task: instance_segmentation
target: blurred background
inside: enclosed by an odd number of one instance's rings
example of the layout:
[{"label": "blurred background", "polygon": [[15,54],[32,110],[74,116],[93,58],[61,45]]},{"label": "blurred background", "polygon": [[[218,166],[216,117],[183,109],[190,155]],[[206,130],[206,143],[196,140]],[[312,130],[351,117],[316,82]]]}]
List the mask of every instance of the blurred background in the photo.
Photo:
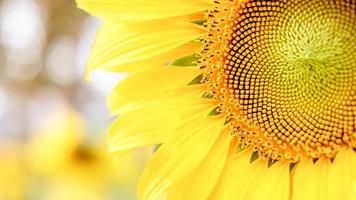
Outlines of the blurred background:
[{"label": "blurred background", "polygon": [[136,184],[147,158],[151,154],[151,150],[143,150],[129,154],[119,159],[114,159],[106,154],[105,131],[112,119],[109,114],[106,107],[106,96],[118,81],[122,79],[123,75],[97,71],[93,74],[91,84],[83,80],[86,62],[100,20],[91,17],[82,11],[77,9],[74,0],[0,0],[0,200],[35,199],[60,199],[79,200],[102,199],[121,199],[125,200],[136,199]]}]

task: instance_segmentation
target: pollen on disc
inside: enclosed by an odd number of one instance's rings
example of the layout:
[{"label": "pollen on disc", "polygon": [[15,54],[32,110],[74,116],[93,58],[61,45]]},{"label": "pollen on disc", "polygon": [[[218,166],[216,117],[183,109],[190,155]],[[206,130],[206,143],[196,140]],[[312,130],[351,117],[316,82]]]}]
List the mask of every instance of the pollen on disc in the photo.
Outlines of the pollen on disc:
[{"label": "pollen on disc", "polygon": [[237,6],[230,24],[229,40],[224,50],[223,65],[219,73],[224,74],[221,79],[212,80],[225,89],[221,95],[225,102],[235,102],[225,106],[235,111],[234,115],[248,126],[246,130],[255,132],[263,136],[264,140],[277,145],[282,149],[287,149],[292,154],[305,153],[314,157],[333,152],[336,148],[355,145],[356,113],[356,0],[297,0],[293,1],[279,0],[249,0]]}]

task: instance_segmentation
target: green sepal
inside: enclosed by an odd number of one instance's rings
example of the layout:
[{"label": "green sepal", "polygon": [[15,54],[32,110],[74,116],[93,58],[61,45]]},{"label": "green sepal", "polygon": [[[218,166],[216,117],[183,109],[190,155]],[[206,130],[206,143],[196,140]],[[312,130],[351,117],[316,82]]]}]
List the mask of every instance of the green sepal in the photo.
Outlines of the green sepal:
[{"label": "green sepal", "polygon": [[207,20],[205,19],[199,19],[201,20],[197,20],[191,21],[191,22],[200,26],[204,26],[206,24]]},{"label": "green sepal", "polygon": [[203,74],[202,74],[198,76],[191,81],[188,85],[193,85],[202,84],[202,82]]},{"label": "green sepal", "polygon": [[237,145],[237,153],[239,153],[243,151],[244,149],[245,151],[245,148],[241,143]]},{"label": "green sepal", "polygon": [[257,151],[256,151],[254,152],[253,152],[250,159],[250,163],[252,163],[258,159],[259,157],[259,155]]},{"label": "green sepal", "polygon": [[330,163],[333,163],[335,159],[336,158],[330,158]]},{"label": "green sepal", "polygon": [[289,168],[289,169],[290,174],[295,167],[296,167],[297,163],[290,163]]},{"label": "green sepal", "polygon": [[194,54],[184,57],[178,59],[172,62],[171,65],[176,66],[196,66],[199,58],[197,55],[198,54]]},{"label": "green sepal", "polygon": [[277,162],[279,161],[277,160],[275,160],[270,158],[268,161],[268,169],[270,167]]},{"label": "green sepal", "polygon": [[158,145],[154,145],[153,150],[154,152],[158,151],[158,150],[161,146],[163,144],[156,144]]},{"label": "green sepal", "polygon": [[209,112],[208,116],[215,116],[221,114],[219,111],[219,107],[215,107],[211,112]]},{"label": "green sepal", "polygon": [[214,95],[207,92],[203,94],[202,97],[202,98],[206,98],[210,99],[214,97]]},{"label": "green sepal", "polygon": [[228,124],[231,120],[232,119],[229,119],[224,121],[224,125]]},{"label": "green sepal", "polygon": [[199,37],[191,41],[191,43],[201,45],[202,43],[202,39],[203,41],[202,37]]}]

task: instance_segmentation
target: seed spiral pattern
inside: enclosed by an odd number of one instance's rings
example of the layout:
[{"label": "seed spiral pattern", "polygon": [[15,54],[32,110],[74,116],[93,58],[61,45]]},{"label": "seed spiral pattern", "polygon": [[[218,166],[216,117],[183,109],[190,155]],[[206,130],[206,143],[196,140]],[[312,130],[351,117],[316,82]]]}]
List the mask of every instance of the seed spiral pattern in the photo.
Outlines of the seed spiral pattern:
[{"label": "seed spiral pattern", "polygon": [[221,111],[226,113],[227,117],[231,123],[238,138],[245,146],[253,145],[261,155],[277,160],[283,157],[297,161],[304,155],[316,158],[324,155],[332,158],[338,150],[344,146],[355,147],[356,129],[356,0],[297,0],[293,1],[283,0],[251,0],[243,2],[231,1],[217,1],[217,6],[210,14],[211,18],[208,24],[208,31],[201,57],[201,68],[205,69],[205,82],[209,83],[210,87],[209,91],[221,102]]}]

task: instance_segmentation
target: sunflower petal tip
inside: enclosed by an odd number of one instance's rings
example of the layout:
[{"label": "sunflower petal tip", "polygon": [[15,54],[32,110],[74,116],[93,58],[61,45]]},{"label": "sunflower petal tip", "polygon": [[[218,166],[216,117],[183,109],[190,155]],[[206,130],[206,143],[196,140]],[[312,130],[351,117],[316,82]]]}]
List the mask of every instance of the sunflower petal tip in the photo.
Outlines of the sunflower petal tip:
[{"label": "sunflower petal tip", "polygon": [[91,76],[89,75],[85,75],[84,78],[85,81],[90,82],[92,81]]},{"label": "sunflower petal tip", "polygon": [[89,67],[87,67],[84,74],[84,80],[88,82],[91,82],[92,80],[92,69]]}]

